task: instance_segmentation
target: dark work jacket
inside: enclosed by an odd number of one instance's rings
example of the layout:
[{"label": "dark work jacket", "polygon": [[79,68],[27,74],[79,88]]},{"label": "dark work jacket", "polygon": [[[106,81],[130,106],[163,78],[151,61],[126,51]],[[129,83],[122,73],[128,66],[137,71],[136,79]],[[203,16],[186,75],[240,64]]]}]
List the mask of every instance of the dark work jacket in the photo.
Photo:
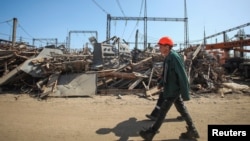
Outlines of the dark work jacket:
[{"label": "dark work jacket", "polygon": [[185,68],[183,58],[176,52],[172,50],[171,50],[168,55],[169,56],[166,56],[164,60],[162,77],[161,82],[160,82],[163,87],[163,95],[165,99],[167,98],[178,97],[180,94],[184,101],[190,100],[189,89],[189,83]]}]

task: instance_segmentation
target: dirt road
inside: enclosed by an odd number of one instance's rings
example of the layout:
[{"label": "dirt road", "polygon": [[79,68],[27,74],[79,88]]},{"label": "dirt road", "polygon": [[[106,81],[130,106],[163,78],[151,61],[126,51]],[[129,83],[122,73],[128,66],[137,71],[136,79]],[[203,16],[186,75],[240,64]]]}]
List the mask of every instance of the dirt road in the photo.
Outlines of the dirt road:
[{"label": "dirt road", "polygon": [[[117,140],[121,141],[132,140],[142,140],[138,133],[143,127],[147,127],[151,125],[153,121],[149,121],[145,118],[145,114],[149,113],[155,105],[156,101],[149,100],[135,95],[125,95],[120,99],[115,96],[100,96],[88,97],[66,98],[50,98],[46,100],[40,101],[27,95],[1,94],[0,97],[0,140],[3,141],[112,141]],[[197,141],[207,141],[207,126],[210,124],[250,124],[250,96],[242,94],[227,94],[224,99],[215,94],[204,94],[206,95],[193,96],[191,100],[185,103],[196,125],[201,137]],[[165,121],[160,129],[160,133],[155,136],[154,140],[174,141],[178,141],[180,133],[186,131],[184,122],[176,120],[176,118],[179,114],[173,106],[169,112]]]}]

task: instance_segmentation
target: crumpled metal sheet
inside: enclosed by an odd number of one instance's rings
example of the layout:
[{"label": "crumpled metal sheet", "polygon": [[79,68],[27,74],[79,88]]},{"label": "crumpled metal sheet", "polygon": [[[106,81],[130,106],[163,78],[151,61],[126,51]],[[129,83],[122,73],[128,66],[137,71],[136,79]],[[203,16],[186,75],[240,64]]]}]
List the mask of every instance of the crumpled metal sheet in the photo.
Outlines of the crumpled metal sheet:
[{"label": "crumpled metal sheet", "polygon": [[58,80],[57,87],[55,92],[50,94],[49,96],[88,96],[95,95],[97,90],[96,84],[97,80],[96,74],[75,73],[74,73],[72,73],[68,74],[60,75],[59,79]]},{"label": "crumpled metal sheet", "polygon": [[32,60],[40,58],[50,58],[52,54],[63,54],[62,50],[59,49],[45,48],[39,53],[39,55],[34,58],[30,59],[25,61],[23,65],[22,65],[20,69],[25,72],[33,76],[34,77],[44,77],[44,75],[40,66],[38,65],[33,65],[31,62]]}]

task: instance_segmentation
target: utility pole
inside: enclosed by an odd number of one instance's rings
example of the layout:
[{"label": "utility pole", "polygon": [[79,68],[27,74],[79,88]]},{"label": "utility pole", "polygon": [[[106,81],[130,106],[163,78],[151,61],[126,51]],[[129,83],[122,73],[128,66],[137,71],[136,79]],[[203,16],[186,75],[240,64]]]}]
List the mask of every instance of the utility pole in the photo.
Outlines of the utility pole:
[{"label": "utility pole", "polygon": [[146,50],[147,46],[147,6],[146,8],[147,4],[146,6],[146,0],[145,0],[145,4],[144,13],[144,50]]},{"label": "utility pole", "polygon": [[12,38],[12,48],[14,48],[16,40],[16,32],[17,22],[17,18],[13,18],[13,25]]},{"label": "utility pole", "polygon": [[136,30],[135,41],[135,48],[137,51],[138,47],[138,29]]},{"label": "utility pole", "polygon": [[189,33],[188,28],[188,22],[187,11],[186,0],[184,0],[184,16],[185,20],[184,25],[184,48],[187,48],[189,43],[189,39],[188,34],[189,36],[188,31]]}]

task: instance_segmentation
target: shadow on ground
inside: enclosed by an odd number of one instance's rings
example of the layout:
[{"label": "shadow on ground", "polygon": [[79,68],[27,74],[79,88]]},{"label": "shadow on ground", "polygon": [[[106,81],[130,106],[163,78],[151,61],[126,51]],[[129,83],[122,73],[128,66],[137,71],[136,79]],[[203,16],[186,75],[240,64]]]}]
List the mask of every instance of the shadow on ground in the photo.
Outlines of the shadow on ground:
[{"label": "shadow on ground", "polygon": [[[150,127],[153,123],[154,122],[149,120],[145,120],[137,121],[138,120],[134,117],[132,117],[127,120],[121,122],[116,125],[115,127],[111,128],[101,128],[96,131],[97,134],[104,134],[102,135],[113,133],[117,136],[119,137],[118,141],[128,141],[129,139],[129,137],[137,137],[140,135],[138,134],[140,130]],[[176,119],[165,119],[164,123],[165,122],[180,122],[180,120]],[[166,140],[160,140],[163,141],[188,141],[186,140],[173,139],[170,139]]]}]

